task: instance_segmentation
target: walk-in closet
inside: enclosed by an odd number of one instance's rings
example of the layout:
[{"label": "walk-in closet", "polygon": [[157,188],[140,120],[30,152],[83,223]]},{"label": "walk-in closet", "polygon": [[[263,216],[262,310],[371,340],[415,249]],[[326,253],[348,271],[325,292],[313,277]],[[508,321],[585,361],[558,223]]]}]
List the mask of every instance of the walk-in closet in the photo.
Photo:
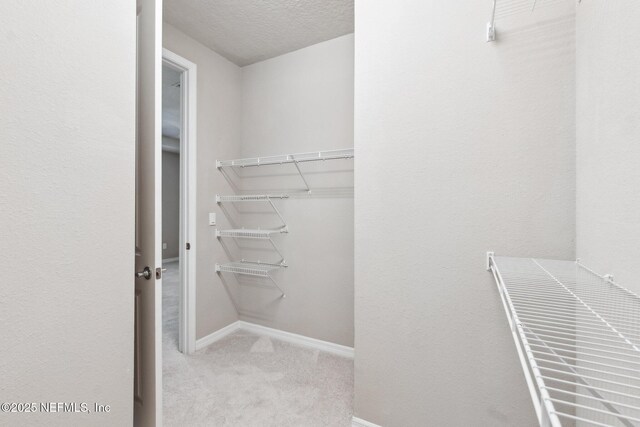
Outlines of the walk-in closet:
[{"label": "walk-in closet", "polygon": [[640,0],[89,0],[41,1],[1,0],[0,9],[0,297],[0,426],[128,427],[640,427]]},{"label": "walk-in closet", "polygon": [[[187,290],[179,262],[167,262],[164,282],[165,326],[163,352],[163,408],[165,425],[207,424],[225,426],[258,425],[267,418],[274,425],[347,425],[351,423],[353,398],[354,294],[354,166],[356,155],[353,142],[354,98],[354,44],[353,1],[324,2],[164,2],[163,45],[165,57],[174,55],[194,64],[197,70],[195,111],[197,136],[196,244],[195,286]],[[189,310],[196,326],[189,346],[189,329],[177,325],[188,322]],[[195,304],[180,303],[180,297],[189,298],[190,291],[195,293]]]}]

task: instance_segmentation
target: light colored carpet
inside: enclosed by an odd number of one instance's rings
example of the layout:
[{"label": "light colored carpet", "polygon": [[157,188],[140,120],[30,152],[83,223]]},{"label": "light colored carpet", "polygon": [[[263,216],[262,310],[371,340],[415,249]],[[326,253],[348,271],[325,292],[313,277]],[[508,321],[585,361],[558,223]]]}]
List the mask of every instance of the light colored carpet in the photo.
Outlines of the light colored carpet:
[{"label": "light colored carpet", "polygon": [[164,265],[168,268],[163,280],[163,368],[164,426],[279,427],[351,427],[353,385],[353,361],[314,350],[241,331],[233,334],[191,356],[185,356],[178,351],[178,263],[174,262]]}]

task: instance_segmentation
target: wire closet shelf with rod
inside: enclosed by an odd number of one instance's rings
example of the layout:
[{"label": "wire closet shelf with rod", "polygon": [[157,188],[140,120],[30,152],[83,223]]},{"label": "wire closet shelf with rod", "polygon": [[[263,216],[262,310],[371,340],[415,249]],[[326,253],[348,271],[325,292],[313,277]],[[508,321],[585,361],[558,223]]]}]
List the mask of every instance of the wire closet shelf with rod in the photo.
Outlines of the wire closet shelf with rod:
[{"label": "wire closet shelf with rod", "polygon": [[493,275],[500,294],[536,412],[541,426],[640,426],[640,296],[615,282],[611,275],[599,275],[579,262],[543,259],[496,256],[491,251],[487,255],[487,268]]},{"label": "wire closet shelf with rod", "polygon": [[[274,201],[289,199],[287,194],[235,194],[233,195],[216,195],[217,204],[226,203],[251,202],[268,204],[281,221],[282,225],[275,228],[252,228],[216,229],[216,237],[220,239],[225,238],[261,240],[269,243],[280,257],[280,261],[268,262],[244,259],[227,263],[214,265],[217,273],[230,273],[264,278],[270,280],[275,287],[281,292],[281,298],[287,296],[270,273],[276,270],[288,267],[284,255],[272,237],[281,234],[289,233],[288,225]],[[330,150],[260,157],[229,160],[216,160],[216,168],[222,172],[226,168],[239,168],[284,165],[292,164],[299,175],[304,186],[303,190],[311,195],[311,189],[300,164],[310,162],[345,159],[354,159],[354,148]]]}]

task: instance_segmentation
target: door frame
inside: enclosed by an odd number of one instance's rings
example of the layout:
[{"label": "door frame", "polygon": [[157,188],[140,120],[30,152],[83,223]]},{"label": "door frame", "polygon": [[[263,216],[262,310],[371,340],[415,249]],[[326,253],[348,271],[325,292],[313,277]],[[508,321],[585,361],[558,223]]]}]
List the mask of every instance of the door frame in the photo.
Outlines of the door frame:
[{"label": "door frame", "polygon": [[[163,47],[162,58],[162,63],[181,73],[181,119],[180,142],[180,203],[179,258],[181,287],[180,291],[179,314],[179,349],[182,353],[191,354],[196,350],[196,203],[197,164],[196,160],[197,138],[197,89],[197,65]],[[185,249],[188,243],[191,249]]]}]

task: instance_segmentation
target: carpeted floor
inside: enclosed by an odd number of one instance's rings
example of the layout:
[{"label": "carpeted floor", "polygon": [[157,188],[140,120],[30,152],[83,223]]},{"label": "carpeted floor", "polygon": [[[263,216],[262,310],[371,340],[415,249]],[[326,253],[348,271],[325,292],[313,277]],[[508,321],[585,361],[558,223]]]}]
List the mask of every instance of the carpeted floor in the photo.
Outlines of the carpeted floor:
[{"label": "carpeted floor", "polygon": [[178,350],[178,262],[166,263],[167,270],[163,279],[163,368],[164,426],[260,427],[351,427],[353,384],[353,361],[314,350],[240,331],[225,338],[191,356],[184,356]]}]

